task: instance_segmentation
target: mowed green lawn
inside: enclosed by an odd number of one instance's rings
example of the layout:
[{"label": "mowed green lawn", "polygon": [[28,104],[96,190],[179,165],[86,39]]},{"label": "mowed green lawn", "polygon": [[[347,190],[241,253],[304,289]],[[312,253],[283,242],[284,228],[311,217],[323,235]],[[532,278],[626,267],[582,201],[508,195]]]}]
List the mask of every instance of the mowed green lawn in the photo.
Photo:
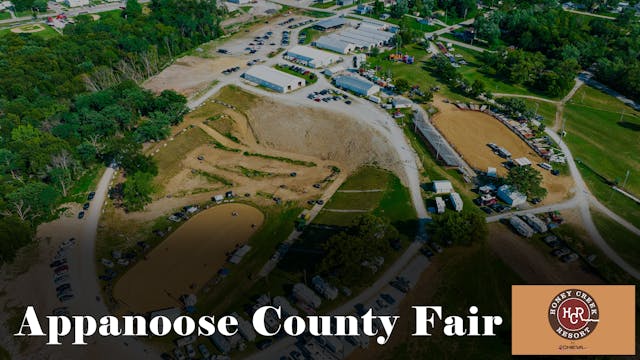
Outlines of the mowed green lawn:
[{"label": "mowed green lawn", "polygon": [[640,268],[640,237],[632,233],[609,218],[597,212],[593,212],[592,215],[595,223],[600,233],[611,247],[613,247],[620,256],[633,267]]},{"label": "mowed green lawn", "polygon": [[547,126],[553,126],[555,119],[555,115],[557,110],[557,106],[553,103],[538,100],[526,99],[522,99],[527,105],[527,107],[535,110],[537,106],[537,114],[543,116],[543,123]]},{"label": "mowed green lawn", "polygon": [[[324,208],[313,221],[317,224],[340,226],[350,226],[356,218],[366,213],[370,213],[389,218],[393,223],[400,222],[407,222],[415,219],[415,212],[411,203],[409,192],[395,175],[387,171],[374,167],[367,166],[361,168],[350,176],[324,207]],[[326,209],[349,210],[365,210],[362,212],[333,212]],[[371,192],[342,192],[341,190],[353,191],[372,190],[382,190]]]},{"label": "mowed green lawn", "polygon": [[[636,195],[640,195],[640,113],[636,111],[614,98],[590,87],[582,87],[565,107],[564,116],[566,120],[565,128],[567,132],[567,136],[565,140],[571,149],[575,158],[580,160],[590,168],[610,181],[616,181],[622,185],[629,170],[629,177],[625,188]],[[640,206],[618,194],[613,194],[609,187],[605,185],[597,175],[589,171],[584,167],[580,167],[588,184],[595,196],[613,210],[626,217],[636,224],[640,224]]]},{"label": "mowed green lawn", "polygon": [[[30,33],[22,33],[19,35],[28,36],[35,36],[40,37],[46,40],[57,36],[61,36],[62,35],[48,25],[46,25],[42,24],[43,30],[41,31]],[[8,34],[11,33],[11,29],[2,29],[4,30],[0,30],[0,36],[3,36]],[[22,27],[28,27],[31,25],[25,25]]]}]

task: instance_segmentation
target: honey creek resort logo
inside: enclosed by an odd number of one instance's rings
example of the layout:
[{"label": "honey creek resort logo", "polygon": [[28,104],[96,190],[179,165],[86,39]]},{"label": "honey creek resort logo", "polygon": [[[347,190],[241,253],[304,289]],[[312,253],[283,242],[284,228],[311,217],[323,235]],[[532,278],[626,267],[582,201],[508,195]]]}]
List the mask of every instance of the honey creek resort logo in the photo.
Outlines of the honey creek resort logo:
[{"label": "honey creek resort logo", "polygon": [[578,289],[569,289],[561,292],[553,298],[550,304],[548,312],[548,317],[550,325],[556,334],[565,339],[570,340],[580,340],[590,335],[596,327],[599,321],[599,311],[598,306],[594,298],[585,291]]}]

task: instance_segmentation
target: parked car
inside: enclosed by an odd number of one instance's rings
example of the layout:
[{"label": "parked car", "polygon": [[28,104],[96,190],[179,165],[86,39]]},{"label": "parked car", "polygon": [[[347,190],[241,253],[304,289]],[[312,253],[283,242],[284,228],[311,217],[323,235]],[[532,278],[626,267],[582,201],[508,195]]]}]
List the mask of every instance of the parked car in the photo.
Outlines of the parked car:
[{"label": "parked car", "polygon": [[95,192],[93,191],[89,193],[87,197],[87,201],[88,199],[89,201],[93,200],[95,196]]},{"label": "parked car", "polygon": [[85,212],[84,211],[80,211],[78,214],[78,219],[83,219],[85,214]]},{"label": "parked car", "polygon": [[176,359],[181,360],[186,360],[186,358],[184,354],[180,349],[176,348],[177,349],[174,349],[173,353]]},{"label": "parked car", "polygon": [[187,354],[187,355],[190,359],[194,359],[196,357],[196,353],[194,348],[192,344],[187,344],[185,347]]},{"label": "parked car", "polygon": [[86,202],[88,203],[83,204],[83,210],[88,210],[90,206],[90,203]]},{"label": "parked car", "polygon": [[273,340],[268,339],[266,340],[261,341],[256,345],[259,350],[263,350],[269,347],[273,344]]},{"label": "parked car", "polygon": [[71,286],[68,282],[57,287],[56,290],[57,292],[61,293],[67,290],[71,289]]},{"label": "parked car", "polygon": [[54,268],[67,264],[67,260],[65,259],[59,259],[61,260],[57,260],[51,263],[50,266],[52,268]]},{"label": "parked car", "polygon": [[62,302],[66,302],[73,299],[74,297],[74,295],[72,294],[66,294],[58,297],[58,299]]},{"label": "parked car", "polygon": [[204,344],[199,344],[198,346],[198,350],[199,350],[204,360],[205,359],[209,359],[211,356],[211,354],[207,348]]}]

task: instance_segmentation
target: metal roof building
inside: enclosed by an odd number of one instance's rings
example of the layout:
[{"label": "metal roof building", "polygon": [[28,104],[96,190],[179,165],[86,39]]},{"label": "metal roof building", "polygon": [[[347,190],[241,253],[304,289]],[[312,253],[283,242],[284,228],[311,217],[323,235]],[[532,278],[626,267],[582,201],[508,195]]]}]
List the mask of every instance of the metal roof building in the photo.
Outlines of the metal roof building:
[{"label": "metal roof building", "polygon": [[334,78],[335,84],[337,87],[354,92],[355,93],[363,96],[367,96],[372,95],[380,91],[379,86],[365,79],[352,76],[341,75]]},{"label": "metal roof building", "polygon": [[340,56],[306,46],[295,46],[287,51],[285,58],[296,61],[308,67],[315,68],[325,67],[337,62],[340,60]]},{"label": "metal roof building", "polygon": [[316,47],[327,49],[345,54],[358,49],[363,49],[368,50],[374,47],[379,47],[388,44],[395,35],[393,33],[362,25],[358,29],[351,28],[347,28],[333,34],[327,35],[320,38],[315,42]]},{"label": "metal roof building", "polygon": [[503,185],[498,188],[497,195],[503,201],[512,206],[517,206],[526,203],[527,196],[519,192],[514,190],[511,186],[507,185]]},{"label": "metal roof building", "polygon": [[335,17],[328,19],[317,22],[313,27],[319,30],[325,31],[329,29],[334,29],[339,28],[347,24],[347,20],[341,17]]},{"label": "metal roof building", "polygon": [[244,79],[282,93],[293,91],[306,85],[306,81],[302,78],[288,74],[266,66],[258,65],[259,66],[254,66],[247,70],[243,75]]},{"label": "metal roof building", "polygon": [[330,35],[321,37],[314,42],[314,45],[319,48],[328,50],[344,54],[347,54],[355,50],[355,44],[345,41],[337,36],[338,35]]}]

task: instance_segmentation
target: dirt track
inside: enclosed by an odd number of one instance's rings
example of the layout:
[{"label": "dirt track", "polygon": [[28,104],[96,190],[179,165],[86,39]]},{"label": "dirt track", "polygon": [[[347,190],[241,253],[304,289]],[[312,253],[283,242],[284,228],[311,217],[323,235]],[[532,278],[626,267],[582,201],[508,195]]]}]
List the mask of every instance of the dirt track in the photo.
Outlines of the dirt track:
[{"label": "dirt track", "polygon": [[513,158],[527,157],[543,175],[543,186],[548,189],[548,194],[543,203],[554,203],[567,198],[573,185],[571,178],[567,176],[557,177],[537,167],[537,164],[545,161],[532,150],[529,146],[510,130],[496,119],[481,112],[460,110],[454,104],[444,103],[442,98],[436,97],[434,104],[440,111],[432,118],[432,122],[445,137],[472,167],[486,171],[487,167],[496,167],[500,176],[505,176],[508,172],[502,164],[505,160],[494,153],[486,144],[494,143],[505,148],[511,152]]},{"label": "dirt track", "polygon": [[[178,299],[181,295],[195,293],[224,266],[227,252],[232,251],[236,245],[246,242],[262,223],[265,217],[258,209],[244,204],[224,204],[204,211],[196,215],[178,229],[148,254],[146,260],[142,260],[126,273],[114,286],[114,296],[126,310],[142,313],[179,305]],[[231,215],[235,211],[239,216]]]}]

